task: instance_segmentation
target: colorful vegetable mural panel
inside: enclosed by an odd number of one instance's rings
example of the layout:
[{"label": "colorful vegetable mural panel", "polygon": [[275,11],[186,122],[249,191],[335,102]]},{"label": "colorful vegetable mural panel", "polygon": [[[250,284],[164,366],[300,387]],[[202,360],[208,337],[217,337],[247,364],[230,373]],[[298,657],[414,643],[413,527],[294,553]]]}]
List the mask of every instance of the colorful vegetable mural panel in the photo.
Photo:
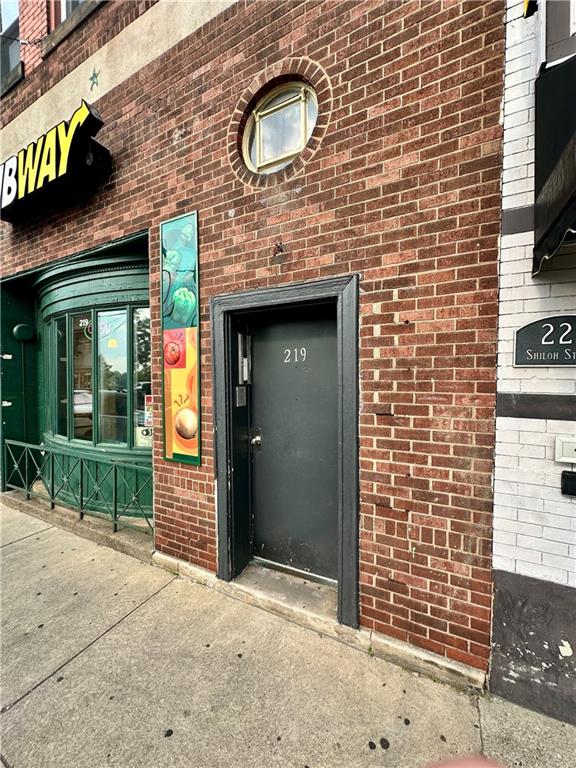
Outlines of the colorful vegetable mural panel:
[{"label": "colorful vegetable mural panel", "polygon": [[194,212],[160,224],[161,248],[163,363],[164,454],[167,460],[196,464],[200,464],[200,412],[198,259],[197,213]]}]

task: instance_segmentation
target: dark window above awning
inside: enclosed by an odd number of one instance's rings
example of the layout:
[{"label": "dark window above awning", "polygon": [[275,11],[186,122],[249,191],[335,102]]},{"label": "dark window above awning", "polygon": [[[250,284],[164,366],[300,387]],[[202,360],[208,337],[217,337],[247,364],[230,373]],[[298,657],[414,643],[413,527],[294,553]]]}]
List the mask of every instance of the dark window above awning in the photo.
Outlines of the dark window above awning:
[{"label": "dark window above awning", "polygon": [[544,261],[553,257],[567,239],[576,233],[576,56],[562,63],[541,71],[536,82],[535,223],[535,238],[533,274],[538,274]]}]

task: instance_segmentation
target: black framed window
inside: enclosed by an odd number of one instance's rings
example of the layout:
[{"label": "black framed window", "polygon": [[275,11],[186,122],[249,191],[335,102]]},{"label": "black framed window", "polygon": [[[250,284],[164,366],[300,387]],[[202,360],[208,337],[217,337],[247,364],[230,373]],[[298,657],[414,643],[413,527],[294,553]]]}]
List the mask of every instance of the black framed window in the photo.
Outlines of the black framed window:
[{"label": "black framed window", "polygon": [[20,61],[19,22],[19,13],[18,0],[0,0],[0,70],[3,79],[17,67]]},{"label": "black framed window", "polygon": [[52,400],[51,432],[68,440],[134,448],[150,448],[152,443],[152,427],[150,357],[150,314],[148,306],[118,306],[69,312],[50,319],[50,392]]},{"label": "black framed window", "polygon": [[576,54],[576,0],[555,0],[555,2],[547,2],[545,10],[546,40],[546,62],[551,63]]},{"label": "black framed window", "polygon": [[68,18],[85,0],[49,0],[48,4],[49,22],[50,30],[53,30]]}]

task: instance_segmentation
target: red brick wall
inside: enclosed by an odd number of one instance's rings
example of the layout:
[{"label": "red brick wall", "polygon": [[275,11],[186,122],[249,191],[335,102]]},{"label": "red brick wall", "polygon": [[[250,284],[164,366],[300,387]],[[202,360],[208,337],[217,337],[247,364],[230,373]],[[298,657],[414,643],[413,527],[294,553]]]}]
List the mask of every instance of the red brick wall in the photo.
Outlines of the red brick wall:
[{"label": "red brick wall", "polygon": [[[20,38],[29,41],[39,41],[48,33],[47,3],[36,0],[19,0],[19,22]],[[24,64],[26,75],[42,62],[40,44],[23,44],[21,47],[21,59]]]},{"label": "red brick wall", "polygon": [[[72,30],[57,47],[42,57],[42,45],[21,44],[20,53],[25,69],[26,83],[11,91],[2,99],[1,124],[6,124],[49,89],[64,76],[82,63],[139,16],[155,4],[158,0],[111,0],[99,7],[85,20]],[[31,41],[43,40],[48,34],[48,4],[43,0],[19,0],[19,37]]]},{"label": "red brick wall", "polygon": [[[116,158],[113,176],[88,205],[7,233],[2,246],[7,271],[41,264],[145,228],[150,228],[150,292],[152,309],[156,438],[154,448],[157,549],[215,570],[216,552],[209,298],[220,293],[355,272],[361,273],[360,373],[361,621],[367,627],[480,668],[488,665],[490,618],[491,477],[494,431],[497,250],[500,199],[501,135],[499,116],[503,76],[503,3],[338,1],[240,3],[100,100],[96,105],[107,123],[99,137]],[[162,461],[160,402],[159,265],[158,224],[193,208],[199,211],[200,237],[203,463],[199,469]],[[245,186],[229,166],[226,131],[242,93],[262,71],[294,55],[309,57],[324,68],[331,82],[332,113],[322,143],[299,175],[263,189]],[[26,82],[13,95],[14,110],[35,96]],[[273,246],[281,237],[286,253],[274,258]]]}]

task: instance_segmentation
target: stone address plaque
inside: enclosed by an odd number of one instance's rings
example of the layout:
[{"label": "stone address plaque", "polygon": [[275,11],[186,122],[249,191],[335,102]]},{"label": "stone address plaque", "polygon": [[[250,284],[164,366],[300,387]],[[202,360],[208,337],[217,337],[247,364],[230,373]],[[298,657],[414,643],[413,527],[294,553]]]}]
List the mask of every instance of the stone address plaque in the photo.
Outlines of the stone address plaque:
[{"label": "stone address plaque", "polygon": [[533,366],[556,367],[576,367],[576,315],[567,315],[544,318],[524,326],[516,331],[515,336],[514,365],[524,367]]}]

